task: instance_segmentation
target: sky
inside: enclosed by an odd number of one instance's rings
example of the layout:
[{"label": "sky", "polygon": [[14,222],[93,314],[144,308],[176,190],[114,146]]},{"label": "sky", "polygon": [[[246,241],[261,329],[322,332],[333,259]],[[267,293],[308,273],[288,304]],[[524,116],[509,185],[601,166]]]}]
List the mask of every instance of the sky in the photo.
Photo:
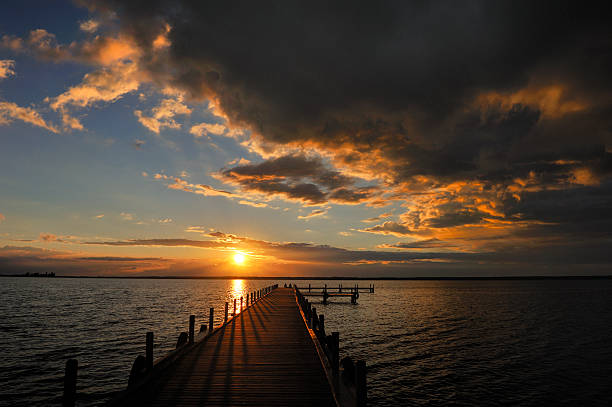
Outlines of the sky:
[{"label": "sky", "polygon": [[374,2],[229,2],[80,0],[70,1],[22,1],[4,5],[0,18],[0,274],[53,271],[60,275],[187,276],[347,276],[364,277],[576,275],[612,274],[612,30],[608,10],[575,2],[556,1]]}]

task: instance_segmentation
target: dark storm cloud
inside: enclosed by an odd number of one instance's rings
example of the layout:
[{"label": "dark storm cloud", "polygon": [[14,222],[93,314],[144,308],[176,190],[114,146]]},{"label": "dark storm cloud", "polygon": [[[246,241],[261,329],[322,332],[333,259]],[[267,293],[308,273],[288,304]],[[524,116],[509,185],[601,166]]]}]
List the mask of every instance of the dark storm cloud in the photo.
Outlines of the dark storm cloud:
[{"label": "dark storm cloud", "polygon": [[442,241],[436,238],[431,238],[418,241],[410,242],[399,242],[395,244],[385,244],[378,246],[381,248],[412,249],[438,248],[449,248],[456,247],[454,244]]},{"label": "dark storm cloud", "polygon": [[[533,143],[536,150],[558,158],[575,147],[602,144],[602,129],[609,129],[611,121],[605,110],[610,108],[608,68],[612,68],[607,12],[594,6],[586,6],[573,2],[492,1],[456,2],[324,2],[238,3],[155,0],[123,2],[117,1],[92,2],[101,10],[117,12],[125,32],[134,37],[146,53],[141,62],[158,81],[181,87],[197,98],[216,96],[233,124],[248,126],[268,140],[281,143],[310,141],[333,149],[341,145],[352,145],[355,153],[341,155],[346,163],[366,157],[370,151],[379,151],[388,162],[396,180],[418,175],[458,179],[469,177],[511,177],[523,169],[517,165],[528,157],[524,143]],[[492,92],[503,94],[531,88],[516,100],[506,103],[490,100],[485,111],[473,102],[479,96]],[[171,45],[164,58],[156,54],[151,44],[168,23],[171,28],[168,35]],[[572,131],[568,138],[562,135],[559,142],[545,136],[560,119]],[[554,85],[563,91],[555,103],[553,93],[541,97],[536,91]],[[596,104],[579,107],[566,101],[578,98]],[[561,118],[557,113],[580,111],[575,117]],[[555,119],[544,120],[541,112],[550,113]],[[551,102],[542,107],[541,100]]]},{"label": "dark storm cloud", "polygon": [[319,158],[310,158],[299,155],[288,155],[254,164],[241,165],[220,171],[220,176],[226,182],[231,182],[238,185],[244,190],[271,195],[281,194],[289,199],[298,200],[308,204],[320,204],[329,201],[347,203],[358,203],[367,200],[372,197],[374,189],[369,187],[353,188],[354,180],[335,171],[329,170]]}]

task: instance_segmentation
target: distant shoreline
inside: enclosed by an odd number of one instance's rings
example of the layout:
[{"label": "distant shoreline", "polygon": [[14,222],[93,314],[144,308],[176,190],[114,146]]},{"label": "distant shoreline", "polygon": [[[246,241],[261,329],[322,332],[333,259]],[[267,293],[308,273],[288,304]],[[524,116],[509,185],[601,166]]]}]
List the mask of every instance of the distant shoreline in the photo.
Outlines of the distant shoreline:
[{"label": "distant shoreline", "polygon": [[375,281],[460,281],[464,280],[468,281],[479,280],[605,280],[612,279],[612,275],[566,276],[477,276],[455,277],[430,277],[426,276],[412,277],[328,277],[301,276],[299,277],[283,276],[264,276],[260,277],[254,276],[67,276],[63,275],[47,276],[42,275],[36,276],[21,274],[0,274],[0,277],[46,278],[97,279],[157,279],[178,280],[182,279],[193,280],[225,280],[232,279],[255,280],[338,280]]}]

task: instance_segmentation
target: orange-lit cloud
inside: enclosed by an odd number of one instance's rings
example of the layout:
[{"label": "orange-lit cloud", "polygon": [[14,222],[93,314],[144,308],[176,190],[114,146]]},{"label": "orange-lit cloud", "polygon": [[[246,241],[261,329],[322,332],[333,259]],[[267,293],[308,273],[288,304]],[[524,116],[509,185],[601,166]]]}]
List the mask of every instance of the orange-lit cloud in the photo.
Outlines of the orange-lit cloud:
[{"label": "orange-lit cloud", "polygon": [[2,101],[0,101],[0,125],[6,125],[10,123],[14,120],[19,120],[32,125],[43,128],[53,133],[57,133],[59,132],[58,128],[51,124],[47,123],[37,111],[32,108],[26,107],[21,107],[14,103]]},{"label": "orange-lit cloud", "polygon": [[11,76],[15,75],[14,67],[15,65],[15,61],[13,60],[0,60],[0,80],[8,77]]}]

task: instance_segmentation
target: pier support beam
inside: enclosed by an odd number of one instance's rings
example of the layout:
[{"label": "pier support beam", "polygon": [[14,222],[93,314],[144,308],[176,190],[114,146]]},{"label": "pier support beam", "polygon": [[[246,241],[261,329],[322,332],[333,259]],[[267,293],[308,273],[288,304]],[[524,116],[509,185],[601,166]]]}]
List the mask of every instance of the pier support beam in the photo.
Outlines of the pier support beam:
[{"label": "pier support beam", "polygon": [[213,328],[214,316],[214,309],[212,306],[209,311],[209,331],[212,331],[214,327]]},{"label": "pier support beam", "polygon": [[195,315],[190,315],[189,320],[189,343],[192,344],[194,343],[194,339],[195,335],[194,336],[195,324]]},{"label": "pier support beam", "polygon": [[64,386],[64,391],[62,401],[62,407],[74,407],[76,400],[76,388],[78,365],[78,361],[75,359],[69,359],[66,363],[65,371]]},{"label": "pier support beam", "polygon": [[153,366],[153,351],[154,337],[154,333],[152,332],[147,332],[146,335],[146,347],[145,352],[146,366],[146,370],[148,371],[152,370]]}]

